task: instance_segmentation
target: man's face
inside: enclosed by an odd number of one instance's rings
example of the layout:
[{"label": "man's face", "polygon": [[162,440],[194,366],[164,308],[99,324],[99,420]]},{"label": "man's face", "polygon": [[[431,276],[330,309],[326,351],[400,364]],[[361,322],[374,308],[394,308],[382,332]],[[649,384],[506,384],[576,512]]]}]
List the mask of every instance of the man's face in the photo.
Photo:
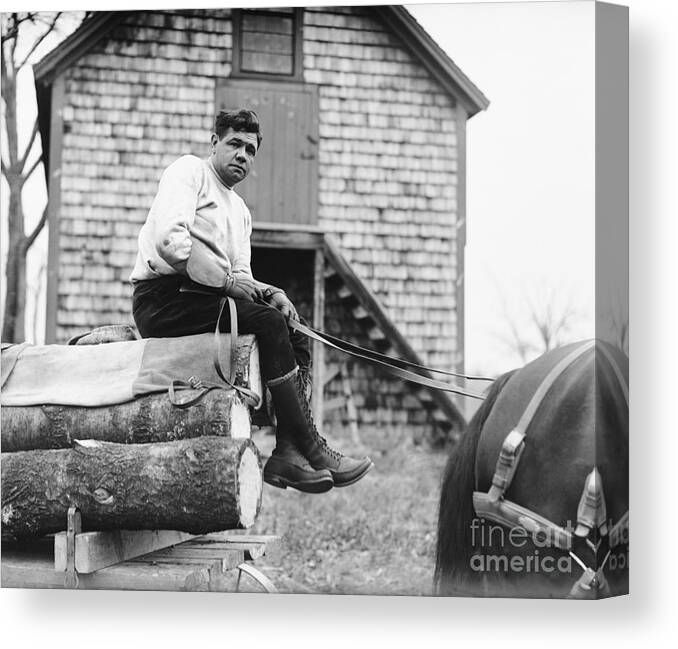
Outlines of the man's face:
[{"label": "man's face", "polygon": [[220,140],[216,134],[212,134],[212,161],[215,169],[222,180],[227,186],[232,187],[246,178],[250,171],[258,147],[256,134],[242,131],[235,131],[230,127]]}]

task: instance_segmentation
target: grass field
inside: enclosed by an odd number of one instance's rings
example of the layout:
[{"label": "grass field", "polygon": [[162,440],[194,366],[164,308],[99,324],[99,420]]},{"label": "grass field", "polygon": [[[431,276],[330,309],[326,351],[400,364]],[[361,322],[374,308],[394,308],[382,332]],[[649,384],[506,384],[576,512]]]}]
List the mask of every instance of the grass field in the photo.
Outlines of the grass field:
[{"label": "grass field", "polygon": [[[253,532],[282,535],[284,539],[282,557],[279,562],[267,566],[265,571],[283,592],[305,592],[341,594],[431,595],[440,479],[447,455],[401,439],[393,446],[361,430],[365,450],[376,464],[367,476],[355,485],[318,495],[304,494],[292,489],[282,490],[265,485],[261,513]],[[265,457],[270,453],[274,441],[272,436],[255,435],[255,441]],[[328,440],[345,452],[358,450],[329,435]]]}]

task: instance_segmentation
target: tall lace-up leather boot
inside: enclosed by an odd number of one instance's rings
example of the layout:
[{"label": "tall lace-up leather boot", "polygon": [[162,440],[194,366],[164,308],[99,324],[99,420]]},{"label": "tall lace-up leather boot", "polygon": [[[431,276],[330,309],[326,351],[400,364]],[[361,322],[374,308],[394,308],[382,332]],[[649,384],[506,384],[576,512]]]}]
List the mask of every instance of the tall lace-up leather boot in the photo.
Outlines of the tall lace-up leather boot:
[{"label": "tall lace-up leather boot", "polygon": [[284,489],[289,486],[305,493],[323,493],[330,490],[334,485],[331,473],[327,469],[318,470],[311,466],[302,453],[294,436],[294,430],[289,426],[281,425],[280,408],[277,404],[280,400],[275,397],[276,385],[294,380],[295,376],[291,375],[281,380],[275,380],[267,386],[270,392],[276,414],[277,427],[276,432],[276,445],[270,457],[264,467],[264,481],[273,486]]},{"label": "tall lace-up leather boot", "polygon": [[278,424],[278,434],[282,439],[292,440],[294,445],[303,455],[314,469],[318,471],[329,470],[335,487],[349,486],[359,480],[374,466],[369,457],[357,459],[346,456],[330,447],[325,439],[319,435],[313,419],[309,403],[306,397],[303,379],[297,373],[276,385],[269,385],[275,407]]}]

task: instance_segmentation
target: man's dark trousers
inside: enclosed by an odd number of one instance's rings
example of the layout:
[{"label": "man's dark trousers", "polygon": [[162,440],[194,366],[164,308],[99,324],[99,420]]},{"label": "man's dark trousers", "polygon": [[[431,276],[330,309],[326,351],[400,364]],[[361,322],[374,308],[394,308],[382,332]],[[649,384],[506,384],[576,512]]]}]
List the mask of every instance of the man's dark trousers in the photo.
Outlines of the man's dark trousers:
[{"label": "man's dark trousers", "polygon": [[[133,317],[142,338],[155,337],[176,337],[211,332],[215,330],[220,300],[220,295],[180,290],[187,280],[177,274],[136,283],[133,298]],[[273,307],[236,298],[238,332],[242,334],[255,334],[259,345],[263,377],[266,382],[288,375],[296,365],[304,369],[310,366],[310,347],[307,337],[289,328],[283,315]],[[230,332],[231,327],[229,313],[226,308],[220,322],[220,331]]]}]

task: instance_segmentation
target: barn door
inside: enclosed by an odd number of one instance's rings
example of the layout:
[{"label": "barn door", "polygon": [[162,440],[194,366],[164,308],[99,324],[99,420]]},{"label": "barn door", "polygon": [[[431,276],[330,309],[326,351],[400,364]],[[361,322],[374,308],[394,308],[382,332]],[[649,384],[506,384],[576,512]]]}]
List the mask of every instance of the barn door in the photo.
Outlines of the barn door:
[{"label": "barn door", "polygon": [[317,224],[318,145],[317,92],[315,86],[255,80],[227,79],[218,84],[216,97],[217,109],[249,108],[258,114],[262,127],[263,141],[249,176],[236,189],[252,212],[254,223]]}]

